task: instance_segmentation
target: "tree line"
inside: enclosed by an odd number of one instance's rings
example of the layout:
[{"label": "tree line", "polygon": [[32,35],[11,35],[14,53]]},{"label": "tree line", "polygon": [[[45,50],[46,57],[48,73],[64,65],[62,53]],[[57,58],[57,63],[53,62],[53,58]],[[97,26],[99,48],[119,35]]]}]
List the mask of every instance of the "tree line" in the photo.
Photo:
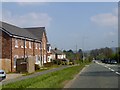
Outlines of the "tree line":
[{"label": "tree line", "polygon": [[104,47],[106,48],[95,49],[85,52],[81,50],[83,49],[80,49],[77,51],[70,50],[72,49],[65,51],[67,50],[63,50],[63,51],[66,55],[67,58],[72,61],[73,60],[81,60],[82,62],[83,58],[84,55],[85,59],[86,59],[90,61],[94,59],[100,60],[105,59],[113,59],[118,61],[119,63],[120,57],[120,48],[115,48],[115,50],[110,49],[112,48]]}]

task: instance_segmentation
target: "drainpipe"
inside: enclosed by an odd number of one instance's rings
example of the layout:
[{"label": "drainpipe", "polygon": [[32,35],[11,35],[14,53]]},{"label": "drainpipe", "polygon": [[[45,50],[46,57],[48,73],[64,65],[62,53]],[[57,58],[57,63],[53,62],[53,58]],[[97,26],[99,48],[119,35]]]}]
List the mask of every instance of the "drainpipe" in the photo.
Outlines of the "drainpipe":
[{"label": "drainpipe", "polygon": [[12,37],[10,37],[11,43],[10,42],[11,46],[10,44],[11,49],[10,47],[11,51],[10,54],[11,52],[11,73],[12,71]]},{"label": "drainpipe", "polygon": [[25,39],[24,41],[24,61],[25,59]]}]

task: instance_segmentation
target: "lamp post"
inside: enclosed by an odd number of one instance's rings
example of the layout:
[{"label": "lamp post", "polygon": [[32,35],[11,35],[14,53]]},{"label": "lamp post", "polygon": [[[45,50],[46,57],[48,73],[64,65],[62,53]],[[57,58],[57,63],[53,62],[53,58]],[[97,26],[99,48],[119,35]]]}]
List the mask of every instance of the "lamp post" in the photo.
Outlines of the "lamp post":
[{"label": "lamp post", "polygon": [[83,37],[83,44],[82,42],[83,46],[83,63],[85,59],[84,48],[84,43],[86,38],[87,40],[87,37]]}]

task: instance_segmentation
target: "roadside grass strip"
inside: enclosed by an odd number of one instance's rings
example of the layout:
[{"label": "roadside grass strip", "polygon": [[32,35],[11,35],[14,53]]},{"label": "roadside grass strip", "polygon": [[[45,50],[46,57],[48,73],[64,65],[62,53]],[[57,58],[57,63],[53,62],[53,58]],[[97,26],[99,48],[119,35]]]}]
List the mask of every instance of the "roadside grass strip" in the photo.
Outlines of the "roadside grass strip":
[{"label": "roadside grass strip", "polygon": [[12,83],[6,84],[8,85],[4,85],[2,86],[3,90],[5,88],[63,88],[66,83],[63,82],[68,81],[72,79],[73,79],[76,74],[80,72],[79,71],[86,65],[86,63],[82,63],[84,64],[81,64],[78,66],[69,67],[62,70],[57,71],[48,73],[49,74],[45,74],[40,76],[36,76],[36,77],[23,80]]}]

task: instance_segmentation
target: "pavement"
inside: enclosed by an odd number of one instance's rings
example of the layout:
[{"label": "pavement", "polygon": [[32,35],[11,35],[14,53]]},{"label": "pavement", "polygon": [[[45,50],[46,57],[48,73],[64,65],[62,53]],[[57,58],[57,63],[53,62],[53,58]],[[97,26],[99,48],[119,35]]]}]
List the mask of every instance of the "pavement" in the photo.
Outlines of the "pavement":
[{"label": "pavement", "polygon": [[74,79],[67,84],[64,88],[117,88],[119,87],[118,83],[119,84],[120,75],[115,72],[118,72],[119,74],[118,70],[119,72],[118,67],[118,65],[107,65],[102,63],[96,62],[97,63],[93,63],[88,66],[85,67]]},{"label": "pavement", "polygon": [[8,80],[17,78],[22,76],[23,75],[25,74],[15,73],[11,73],[13,74],[6,74],[6,79],[2,80],[4,81],[8,81]]}]

